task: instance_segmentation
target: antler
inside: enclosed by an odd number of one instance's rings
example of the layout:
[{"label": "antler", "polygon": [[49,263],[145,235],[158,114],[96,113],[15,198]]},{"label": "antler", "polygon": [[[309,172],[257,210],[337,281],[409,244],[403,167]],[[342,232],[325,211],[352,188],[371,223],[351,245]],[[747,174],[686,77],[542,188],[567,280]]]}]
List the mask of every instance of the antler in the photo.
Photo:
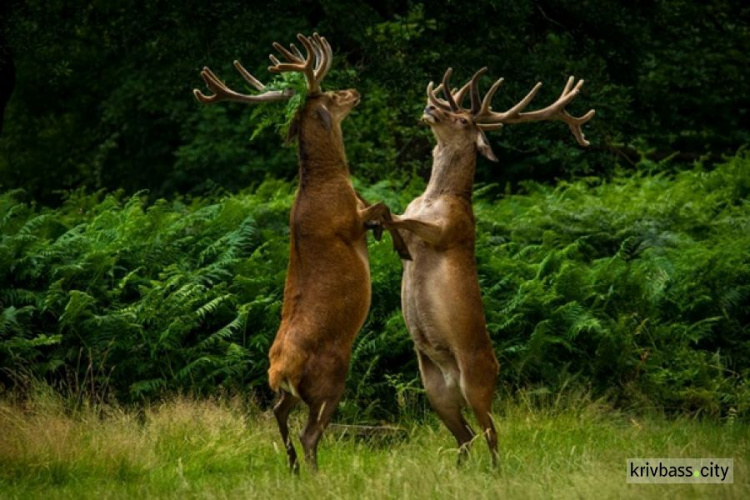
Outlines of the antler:
[{"label": "antler", "polygon": [[304,57],[301,52],[294,44],[290,44],[291,51],[284,48],[281,44],[274,42],[273,47],[290,62],[284,63],[280,62],[274,55],[268,56],[273,64],[268,68],[271,72],[276,73],[296,71],[304,73],[307,81],[308,93],[315,94],[321,91],[320,84],[330,69],[332,61],[332,50],[326,39],[315,32],[312,37],[306,37],[301,34],[296,35],[308,54]]},{"label": "antler", "polygon": [[[491,111],[490,101],[504,80],[502,78],[495,82],[485,96],[474,118],[476,125],[485,130],[491,130],[496,129],[507,123],[522,123],[535,121],[556,120],[565,122],[568,126],[579,144],[586,147],[590,144],[585,138],[581,127],[595,115],[595,110],[592,109],[582,116],[576,118],[568,113],[565,108],[580,92],[585,80],[580,80],[575,84],[575,78],[570,76],[562,92],[557,100],[545,108],[529,112],[522,112],[535,96],[541,87],[541,82],[537,83],[527,95],[509,110],[500,113]],[[472,85],[472,97],[476,86]]]},{"label": "antler", "polygon": [[[332,61],[332,50],[326,39],[316,33],[311,37],[306,37],[300,34],[296,36],[307,50],[307,56],[303,56],[301,52],[294,44],[290,44],[291,52],[275,41],[272,46],[290,62],[282,63],[273,55],[269,56],[273,65],[269,67],[269,71],[276,73],[295,71],[303,72],[306,78],[308,90],[310,94],[320,93],[320,83],[330,69]],[[201,103],[213,103],[223,101],[230,101],[246,103],[252,103],[278,101],[290,98],[294,93],[292,89],[280,90],[266,90],[265,85],[247,71],[236,59],[233,64],[242,77],[253,87],[263,93],[256,95],[251,95],[239,93],[229,88],[207,67],[202,68],[201,75],[207,86],[213,91],[213,95],[206,95],[197,89],[192,90],[194,94]]]},{"label": "antler", "polygon": [[[427,93],[432,103],[437,106],[447,111],[457,112],[463,110],[462,105],[467,90],[469,89],[471,82],[467,82],[460,90],[454,90],[451,92],[446,92],[445,89],[450,87],[449,81],[452,74],[452,68],[448,68],[441,83],[433,90],[433,82],[428,83]],[[445,94],[448,99],[447,101],[440,99],[435,94],[441,91]]]},{"label": "antler", "polygon": [[[564,109],[580,92],[585,80],[580,80],[574,85],[575,79],[571,76],[558,99],[553,103],[545,108],[529,112],[522,112],[534,98],[542,86],[541,82],[537,83],[526,96],[511,108],[503,112],[494,112],[491,108],[491,100],[503,82],[503,78],[498,79],[491,87],[480,102],[480,95],[478,85],[479,80],[487,70],[486,66],[477,71],[468,83],[459,90],[447,91],[452,70],[450,67],[444,75],[442,84],[433,90],[431,82],[428,86],[427,93],[432,103],[447,111],[462,111],[470,113],[477,127],[484,131],[500,129],[504,124],[551,120],[560,120],[567,124],[579,144],[586,147],[590,144],[585,138],[581,127],[595,115],[595,110],[591,110],[579,117],[572,116]],[[471,109],[466,109],[461,106],[468,88],[471,98]],[[439,90],[443,91],[448,101],[439,99],[435,94]]]},{"label": "antler", "polygon": [[239,63],[236,59],[233,63],[238,72],[243,76],[243,78],[255,88],[264,93],[256,95],[252,95],[242,94],[232,90],[223,83],[208,67],[204,67],[200,74],[206,84],[215,94],[207,96],[197,89],[192,90],[194,94],[199,101],[206,104],[224,101],[230,101],[248,103],[269,102],[283,100],[290,98],[295,93],[291,90],[275,90],[265,91],[266,87],[258,80],[254,77]]}]

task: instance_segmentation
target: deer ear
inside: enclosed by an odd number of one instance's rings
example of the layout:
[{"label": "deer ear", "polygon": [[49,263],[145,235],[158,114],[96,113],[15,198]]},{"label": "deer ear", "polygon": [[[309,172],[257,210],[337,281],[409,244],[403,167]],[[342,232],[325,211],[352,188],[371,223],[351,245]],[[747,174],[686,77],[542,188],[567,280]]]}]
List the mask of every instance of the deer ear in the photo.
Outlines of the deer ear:
[{"label": "deer ear", "polygon": [[315,109],[324,126],[326,131],[330,131],[332,127],[332,116],[328,109],[322,104]]},{"label": "deer ear", "polygon": [[496,162],[499,160],[495,155],[488,141],[484,131],[479,130],[477,136],[476,142],[478,150],[484,157],[491,161]]},{"label": "deer ear", "polygon": [[299,124],[300,120],[298,115],[292,119],[285,140],[287,144],[292,143],[297,137],[299,133]]}]

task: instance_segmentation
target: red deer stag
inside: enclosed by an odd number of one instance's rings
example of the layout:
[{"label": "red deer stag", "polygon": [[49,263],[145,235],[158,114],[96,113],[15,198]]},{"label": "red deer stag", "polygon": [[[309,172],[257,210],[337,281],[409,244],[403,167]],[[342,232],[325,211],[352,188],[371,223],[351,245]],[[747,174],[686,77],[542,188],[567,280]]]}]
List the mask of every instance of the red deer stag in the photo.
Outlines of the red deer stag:
[{"label": "red deer stag", "polygon": [[[317,445],[343,393],[353,341],[364,321],[370,306],[371,288],[366,236],[366,230],[373,222],[390,217],[390,211],[381,203],[370,206],[353,190],[344,148],[340,123],[360,100],[357,90],[321,92],[320,84],[332,64],[332,51],[326,39],[315,34],[311,37],[297,36],[306,51],[306,56],[293,44],[288,49],[275,42],[273,46],[287,62],[281,62],[271,54],[271,73],[302,72],[306,77],[308,94],[294,121],[292,134],[298,138],[299,186],[290,216],[290,255],[284,292],[281,324],[270,352],[269,385],[281,395],[274,411],[292,470],[298,471],[297,455],[289,435],[287,422],[290,411],[300,399],[310,408],[309,416],[300,437],[306,459],[313,470],[317,469]],[[229,89],[206,67],[200,74],[214,95],[207,96],[195,89],[195,96],[202,102],[234,101],[250,104],[288,99],[294,93],[289,90],[268,90],[235,60],[234,65],[247,82],[263,93],[256,95],[244,95]],[[404,258],[409,257],[397,233],[392,231],[393,242]]]},{"label": "red deer stag", "polygon": [[[483,131],[499,129],[505,124],[547,120],[561,120],[568,124],[580,145],[587,145],[580,127],[594,115],[593,109],[579,119],[570,115],[563,109],[580,91],[582,80],[575,85],[571,76],[558,100],[546,108],[530,112],[522,112],[542,86],[538,83],[525,98],[504,113],[491,111],[490,102],[503,80],[498,80],[480,102],[478,81],[487,69],[483,67],[462,89],[452,92],[449,85],[450,69],[446,72],[441,86],[446,99],[438,98],[431,82],[427,87],[428,103],[422,118],[431,128],[437,140],[433,153],[432,173],[425,192],[409,204],[403,216],[384,222],[384,227],[409,231],[404,236],[413,261],[404,263],[402,287],[402,308],[405,321],[415,344],[421,376],[430,403],[459,443],[459,464],[468,452],[474,433],[460,411],[467,406],[472,409],[489,445],[493,465],[498,461],[497,438],[490,412],[499,367],[486,326],[475,259],[475,222],[472,206],[472,193],[477,151],[492,160],[496,160]],[[462,105],[467,92],[471,95],[471,109],[464,109]]]}]

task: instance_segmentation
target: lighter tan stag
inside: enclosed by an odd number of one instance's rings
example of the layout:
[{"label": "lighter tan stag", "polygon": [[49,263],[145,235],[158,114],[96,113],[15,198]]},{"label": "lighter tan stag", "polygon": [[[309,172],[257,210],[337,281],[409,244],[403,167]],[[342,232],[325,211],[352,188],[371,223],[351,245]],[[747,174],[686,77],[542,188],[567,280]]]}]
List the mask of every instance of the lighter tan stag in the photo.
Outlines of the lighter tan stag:
[{"label": "lighter tan stag", "polygon": [[[401,229],[413,260],[404,262],[402,286],[402,312],[415,345],[422,379],[430,404],[457,440],[459,447],[459,463],[464,459],[475,434],[462,414],[462,408],[469,406],[475,415],[490,448],[492,463],[496,465],[498,458],[497,437],[490,412],[499,367],[486,326],[475,258],[475,222],[472,206],[472,194],[477,152],[497,161],[483,131],[498,129],[506,124],[559,119],[569,125],[579,144],[588,146],[580,127],[594,116],[594,109],[577,119],[563,109],[580,91],[582,80],[575,85],[571,76],[558,100],[549,106],[535,111],[523,112],[539,90],[541,83],[537,84],[525,98],[505,112],[492,112],[490,102],[503,80],[497,80],[481,101],[477,82],[487,69],[483,68],[460,90],[450,90],[451,68],[447,71],[440,86],[434,90],[432,82],[427,86],[428,102],[422,118],[431,128],[437,140],[433,153],[432,173],[425,192],[410,203],[404,214],[384,223],[384,227]],[[471,97],[471,109],[462,108],[467,91]],[[445,99],[435,96],[442,89]]]},{"label": "lighter tan stag", "polygon": [[[275,42],[273,46],[287,62],[281,62],[271,54],[270,72],[302,72],[306,77],[308,94],[292,125],[292,135],[298,138],[299,186],[290,215],[290,254],[284,293],[281,324],[270,352],[269,385],[281,395],[274,411],[292,470],[298,471],[297,453],[289,436],[288,415],[300,398],[309,408],[309,416],[300,437],[306,460],[312,469],[317,469],[317,444],[343,394],[353,341],[364,321],[370,306],[371,288],[366,236],[367,227],[391,214],[382,203],[369,206],[353,189],[344,148],[340,123],[361,99],[356,89],[322,93],[320,84],[331,66],[332,52],[326,39],[315,34],[311,37],[297,36],[306,51],[306,56],[293,44],[288,49]],[[260,91],[259,95],[240,94],[228,88],[206,67],[200,74],[214,94],[208,97],[195,89],[195,95],[202,102],[234,101],[250,104],[288,99],[294,94],[289,90],[268,90],[235,60],[234,65],[247,82]],[[409,255],[396,232],[391,232],[395,245],[406,259]]]}]

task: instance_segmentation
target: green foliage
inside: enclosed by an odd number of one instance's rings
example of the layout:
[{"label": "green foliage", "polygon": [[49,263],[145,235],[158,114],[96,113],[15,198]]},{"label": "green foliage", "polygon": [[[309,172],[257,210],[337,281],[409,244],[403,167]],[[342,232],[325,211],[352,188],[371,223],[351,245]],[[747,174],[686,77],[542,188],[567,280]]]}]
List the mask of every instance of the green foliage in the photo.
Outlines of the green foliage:
[{"label": "green foliage", "polygon": [[477,253],[489,324],[505,370],[506,381],[548,385],[554,380],[574,375],[603,393],[609,393],[624,401],[647,396],[668,409],[699,410],[715,415],[732,408],[747,413],[750,394],[747,387],[749,345],[743,341],[748,335],[750,270],[746,257],[749,239],[750,207],[747,201],[750,185],[750,164],[747,155],[736,157],[711,173],[700,168],[671,177],[661,174],[619,178],[608,184],[593,179],[551,187],[528,184],[529,195],[507,196],[500,204],[481,199],[475,204],[479,223]]},{"label": "green foliage", "polygon": [[280,134],[282,138],[286,138],[292,122],[305,101],[307,93],[307,86],[305,78],[301,73],[281,73],[266,85],[267,90],[294,90],[294,95],[286,101],[284,107],[264,105],[255,107],[251,115],[251,122],[256,125],[249,140],[255,140],[267,127],[274,127]]},{"label": "green foliage", "polygon": [[[489,199],[497,186],[482,186],[476,191],[477,257],[488,325],[501,365],[501,382],[505,388],[529,387],[552,393],[575,382],[622,405],[745,417],[750,409],[750,330],[750,265],[746,257],[750,242],[750,155],[742,154],[711,170],[700,166],[674,175],[658,172],[616,177],[610,182],[589,178],[552,187],[529,182],[524,193]],[[214,200],[197,198],[144,204],[144,195],[73,193],[59,209],[40,208],[24,201],[24,192],[10,191],[0,196],[0,365],[7,384],[11,374],[28,372],[60,385],[111,393],[124,400],[146,398],[176,390],[211,393],[219,387],[249,387],[266,398],[267,351],[278,326],[288,251],[288,217],[293,187],[284,181],[267,180],[251,191]],[[387,239],[369,244],[373,289],[372,310],[354,348],[343,418],[374,418],[421,411],[414,350],[400,314],[400,264]],[[368,200],[384,200],[398,212],[424,188],[417,180],[401,187],[385,180],[361,191]]]},{"label": "green foliage", "polygon": [[209,204],[200,200],[162,201],[146,208],[141,195],[123,199],[119,195],[72,196],[59,211],[36,211],[18,200],[20,193],[8,193],[2,197],[3,237],[0,247],[0,268],[4,269],[0,299],[3,304],[1,365],[15,369],[23,367],[40,376],[77,385],[88,378],[96,390],[109,388],[122,397],[150,396],[165,388],[182,388],[201,392],[226,382],[256,384],[264,377],[266,355],[280,308],[286,258],[287,217],[292,192],[288,184],[268,180],[256,193]]}]

